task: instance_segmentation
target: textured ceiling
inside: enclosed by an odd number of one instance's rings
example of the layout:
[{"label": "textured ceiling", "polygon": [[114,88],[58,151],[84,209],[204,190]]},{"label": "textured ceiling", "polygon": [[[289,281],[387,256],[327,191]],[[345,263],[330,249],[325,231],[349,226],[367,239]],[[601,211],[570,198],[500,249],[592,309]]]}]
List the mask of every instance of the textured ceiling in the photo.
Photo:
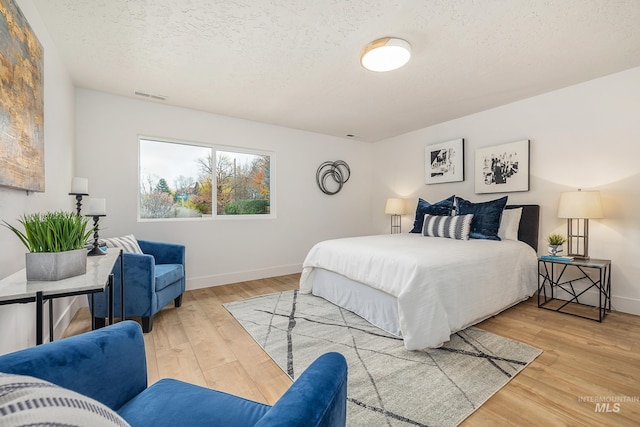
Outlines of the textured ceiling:
[{"label": "textured ceiling", "polygon": [[[163,103],[343,137],[349,133],[363,141],[376,141],[629,68],[640,66],[640,0],[242,0],[34,0],[76,86],[132,97],[135,91],[168,97]],[[364,70],[359,63],[360,50],[370,41],[386,36],[405,38],[412,46],[414,56],[404,68],[384,74]]]}]

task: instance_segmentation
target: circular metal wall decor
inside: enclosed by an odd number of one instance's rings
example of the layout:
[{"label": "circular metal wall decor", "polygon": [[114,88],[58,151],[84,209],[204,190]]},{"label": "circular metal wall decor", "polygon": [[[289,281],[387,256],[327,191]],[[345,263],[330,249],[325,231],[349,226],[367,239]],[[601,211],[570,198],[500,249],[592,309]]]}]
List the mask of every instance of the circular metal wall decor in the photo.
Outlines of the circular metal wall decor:
[{"label": "circular metal wall decor", "polygon": [[316,180],[319,187],[322,192],[328,195],[333,195],[339,192],[350,177],[350,169],[347,163],[341,160],[335,161],[327,161],[323,163],[318,167],[316,175]]}]

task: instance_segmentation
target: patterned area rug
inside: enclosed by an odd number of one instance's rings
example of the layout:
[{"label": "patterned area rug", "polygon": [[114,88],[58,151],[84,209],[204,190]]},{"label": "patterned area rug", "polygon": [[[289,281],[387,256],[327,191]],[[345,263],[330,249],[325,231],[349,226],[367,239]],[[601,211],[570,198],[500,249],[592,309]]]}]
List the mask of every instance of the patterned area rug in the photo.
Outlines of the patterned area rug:
[{"label": "patterned area rug", "polygon": [[472,327],[455,334],[444,347],[425,351],[407,351],[401,340],[373,326],[358,316],[315,296],[299,294],[297,290],[262,296],[242,301],[225,304],[226,309],[232,314],[283,370],[294,379],[318,356],[329,351],[341,352],[348,361],[348,396],[347,425],[354,426],[454,426],[460,423],[541,353],[539,349]]}]

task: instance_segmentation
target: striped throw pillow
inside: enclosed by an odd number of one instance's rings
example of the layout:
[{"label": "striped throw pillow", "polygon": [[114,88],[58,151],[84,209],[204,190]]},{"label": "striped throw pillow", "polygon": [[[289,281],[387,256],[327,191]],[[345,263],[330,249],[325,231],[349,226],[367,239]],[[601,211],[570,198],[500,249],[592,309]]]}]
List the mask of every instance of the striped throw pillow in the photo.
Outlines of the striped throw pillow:
[{"label": "striped throw pillow", "polygon": [[101,238],[105,243],[108,248],[121,248],[125,252],[131,253],[144,254],[143,253],[134,235],[128,235],[123,237],[109,238]]},{"label": "striped throw pillow", "polygon": [[473,214],[449,216],[436,216],[425,214],[424,219],[422,232],[423,236],[438,237],[442,237],[463,240],[468,240],[471,226],[471,222],[473,218]]},{"label": "striped throw pillow", "polygon": [[44,380],[28,376],[0,373],[0,425],[5,426],[81,426],[104,427],[129,427],[128,423],[114,411],[100,402],[70,390],[55,385]]}]

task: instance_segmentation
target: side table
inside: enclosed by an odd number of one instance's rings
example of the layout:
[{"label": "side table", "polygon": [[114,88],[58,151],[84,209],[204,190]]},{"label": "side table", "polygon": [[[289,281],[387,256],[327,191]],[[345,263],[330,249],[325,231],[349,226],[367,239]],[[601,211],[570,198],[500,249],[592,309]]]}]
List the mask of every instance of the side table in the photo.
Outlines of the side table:
[{"label": "side table", "polygon": [[[569,261],[554,260],[539,257],[538,298],[538,307],[601,322],[611,309],[611,260],[599,259],[576,259]],[[592,288],[598,291],[598,306],[593,306],[579,302],[579,298]],[[598,318],[580,314],[579,310],[569,311],[577,305],[588,307],[594,307],[598,309]],[[580,281],[586,282],[589,286],[582,290],[578,291],[574,288],[574,283]],[[571,296],[569,300],[556,299],[559,289]],[[566,279],[569,274],[567,269],[577,272],[579,277]],[[595,279],[587,273],[591,271],[598,271]],[[549,295],[546,294],[549,289]]]},{"label": "side table", "polygon": [[[109,296],[109,315],[110,323],[113,323],[113,291],[114,283],[112,271],[116,261],[120,258],[122,266],[122,249],[109,249],[105,255],[88,257],[87,262],[87,270],[85,274],[57,281],[39,282],[26,280],[26,271],[23,269],[4,279],[0,280],[0,305],[35,302],[36,316],[36,345],[43,344],[43,326],[44,322],[43,307],[45,301],[49,300],[50,340],[53,341],[52,324],[51,300],[58,298],[77,295],[93,295],[94,293],[107,291]],[[124,320],[124,311],[121,316]],[[92,329],[96,326],[92,324]]]}]

